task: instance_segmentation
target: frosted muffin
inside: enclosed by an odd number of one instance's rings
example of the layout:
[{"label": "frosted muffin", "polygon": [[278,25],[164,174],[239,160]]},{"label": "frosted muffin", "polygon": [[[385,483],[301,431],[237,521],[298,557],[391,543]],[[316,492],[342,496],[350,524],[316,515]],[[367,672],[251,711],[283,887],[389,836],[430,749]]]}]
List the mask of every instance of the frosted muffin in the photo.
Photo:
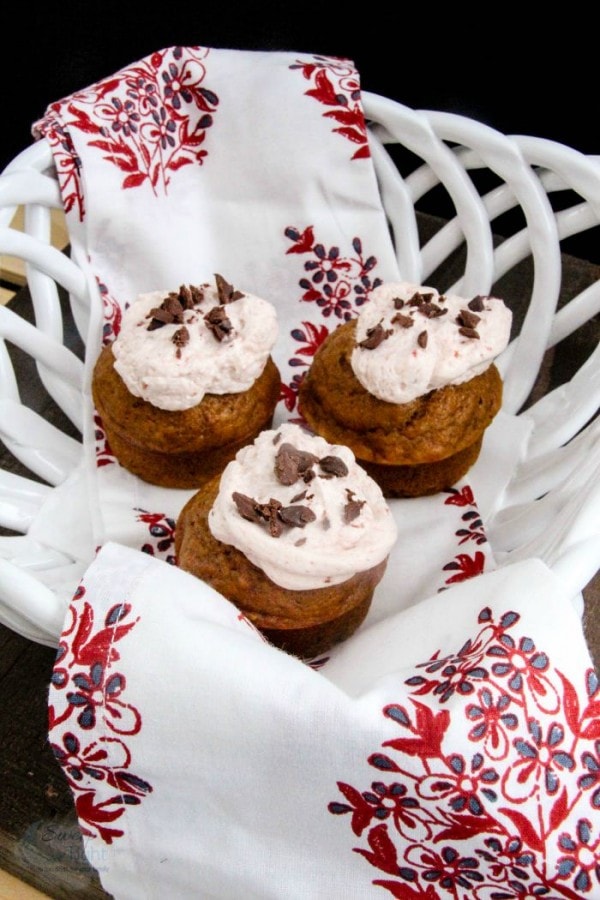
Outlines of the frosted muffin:
[{"label": "frosted muffin", "polygon": [[276,311],[270,303],[251,294],[236,290],[217,274],[214,283],[180,287],[179,291],[142,294],[124,313],[118,338],[102,350],[93,371],[92,395],[112,453],[124,467],[147,482],[166,487],[196,488],[220,472],[242,446],[251,442],[262,429],[270,427],[280,392],[280,374],[270,355],[278,334]]},{"label": "frosted muffin", "polygon": [[385,284],[376,289],[356,320],[341,325],[327,337],[318,350],[299,390],[299,409],[310,427],[329,441],[349,445],[358,460],[381,487],[386,497],[408,497],[432,494],[449,487],[464,476],[478,458],[484,433],[502,404],[502,381],[494,360],[508,344],[512,315],[501,299],[485,296],[468,299],[453,295],[441,295],[433,289],[403,282]]},{"label": "frosted muffin", "polygon": [[186,503],[176,523],[175,544],[177,565],[211,585],[235,604],[272,644],[303,658],[314,657],[350,636],[365,619],[376,587],[383,575],[397,532],[391,512],[378,486],[357,463],[352,452],[345,446],[334,446],[294,424],[283,424],[279,429],[265,431],[250,445],[240,450],[221,475],[204,486]]}]

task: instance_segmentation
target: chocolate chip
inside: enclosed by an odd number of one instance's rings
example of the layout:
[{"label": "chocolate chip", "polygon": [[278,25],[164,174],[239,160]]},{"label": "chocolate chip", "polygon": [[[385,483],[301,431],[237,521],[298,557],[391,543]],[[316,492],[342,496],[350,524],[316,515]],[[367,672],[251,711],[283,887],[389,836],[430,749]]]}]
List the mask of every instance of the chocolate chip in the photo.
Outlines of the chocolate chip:
[{"label": "chocolate chip", "polygon": [[457,323],[462,326],[473,330],[482,318],[473,312],[467,309],[461,309],[456,319]]},{"label": "chocolate chip", "polygon": [[278,448],[274,464],[276,477],[283,485],[291,485],[301,479],[307,482],[315,476],[312,468],[318,461],[318,457],[308,452],[299,450],[287,441]]},{"label": "chocolate chip", "polygon": [[485,310],[484,303],[484,299],[488,299],[482,295],[478,295],[468,302],[468,308],[474,312],[481,312]]},{"label": "chocolate chip", "polygon": [[151,320],[147,326],[147,330],[152,331],[162,327],[166,324],[174,324],[174,319],[172,314],[162,307],[158,307],[150,310],[148,317]]},{"label": "chocolate chip", "polygon": [[431,302],[424,302],[419,305],[418,310],[420,313],[428,318],[435,318],[447,314],[447,308],[443,308],[436,304]]},{"label": "chocolate chip", "polygon": [[384,330],[381,322],[371,328],[367,329],[366,336],[362,341],[358,342],[357,346],[363,349],[367,349],[371,350],[376,348],[393,333],[393,329]]},{"label": "chocolate chip", "polygon": [[315,521],[316,517],[315,513],[309,507],[300,505],[291,505],[286,507],[281,508],[278,512],[279,517],[283,523],[290,526],[303,528],[308,524]]},{"label": "chocolate chip", "polygon": [[342,458],[332,455],[324,457],[319,461],[319,466],[326,475],[332,477],[345,477],[348,473],[348,469]]},{"label": "chocolate chip", "polygon": [[238,299],[242,298],[244,294],[238,290],[234,290],[233,286],[224,279],[222,275],[215,273],[215,280],[220,304],[225,305]]},{"label": "chocolate chip", "polygon": [[258,513],[256,501],[250,497],[239,492],[233,492],[232,498],[241,517],[252,522],[259,523],[262,521],[262,517]]},{"label": "chocolate chip", "polygon": [[284,525],[303,528],[308,524],[316,519],[315,513],[308,507],[300,505],[292,505],[284,507],[280,501],[271,497],[268,503],[261,503],[246,495],[239,492],[233,492],[232,498],[240,515],[245,519],[253,523],[262,525],[267,527],[271,536],[277,538],[281,535]]},{"label": "chocolate chip", "polygon": [[201,288],[191,285],[181,285],[178,292],[170,292],[169,297],[177,299],[185,311],[191,309],[203,302],[204,294]]},{"label": "chocolate chip", "polygon": [[173,334],[171,339],[177,348],[176,355],[179,359],[181,356],[181,348],[187,345],[190,339],[190,334],[188,329],[186,326],[182,326]]},{"label": "chocolate chip", "polygon": [[212,332],[215,338],[220,342],[232,336],[233,329],[233,325],[227,315],[223,306],[214,306],[204,317],[205,324]]},{"label": "chocolate chip", "polygon": [[193,308],[195,304],[202,301],[202,291],[198,288],[192,287],[186,288],[183,284],[178,293],[170,292],[164,299],[160,306],[150,310],[148,316],[151,320],[146,329],[150,331],[155,330],[167,324],[182,324],[184,320],[183,315],[185,310]]},{"label": "chocolate chip", "polygon": [[480,335],[475,329],[466,327],[459,327],[459,332],[461,335],[471,339],[480,339]]},{"label": "chocolate chip", "polygon": [[365,500],[357,500],[354,492],[349,489],[346,489],[347,498],[348,498],[344,508],[344,516],[343,516],[345,524],[349,524],[353,521],[360,515],[362,508],[366,502]]},{"label": "chocolate chip", "polygon": [[405,329],[412,327],[414,324],[414,319],[410,316],[405,315],[401,313],[396,313],[391,320],[391,324],[397,324],[401,327]]},{"label": "chocolate chip", "polygon": [[434,295],[433,293],[421,293],[417,291],[413,295],[408,302],[410,306],[415,306],[420,307],[424,303],[428,303],[433,299]]},{"label": "chocolate chip", "polygon": [[404,302],[405,302],[402,298],[398,297],[394,298],[393,297],[393,301],[394,309],[399,310],[403,308],[404,306]]},{"label": "chocolate chip", "polygon": [[427,331],[423,331],[418,334],[417,340],[418,346],[425,350],[428,342],[428,335]]}]

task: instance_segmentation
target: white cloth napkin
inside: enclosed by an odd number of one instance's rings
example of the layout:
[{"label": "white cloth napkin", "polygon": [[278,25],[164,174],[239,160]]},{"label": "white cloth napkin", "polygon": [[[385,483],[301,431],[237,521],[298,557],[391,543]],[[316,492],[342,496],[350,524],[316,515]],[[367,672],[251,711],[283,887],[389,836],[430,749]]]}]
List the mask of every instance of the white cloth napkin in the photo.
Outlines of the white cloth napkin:
[{"label": "white cloth napkin", "polygon": [[[36,525],[47,541],[68,544],[72,534],[84,569],[90,562],[65,624],[50,695],[50,739],[72,788],[88,856],[114,897],[307,898],[381,896],[381,887],[400,898],[519,896],[518,890],[555,893],[597,881],[588,856],[596,852],[598,800],[594,744],[591,666],[574,612],[549,571],[536,561],[496,571],[482,521],[502,490],[529,434],[526,420],[500,414],[468,479],[434,497],[392,502],[400,536],[366,622],[352,639],[308,666],[268,646],[228,602],[172,565],[175,517],[191,493],[151,487],[123,470],[108,451],[88,393],[91,371],[102,342],[115,338],[123,309],[140,292],[202,282],[218,271],[235,285],[277,305],[281,336],[274,353],[284,383],[275,421],[297,418],[297,383],[327,331],[357,312],[377,282],[400,277],[369,153],[356,71],[351,62],[300,54],[173,48],[155,54],[49,108],[36,130],[52,143],[75,256],[99,301],[82,327],[88,331],[86,464],[57,494]],[[55,526],[59,506],[70,520],[63,531]]]},{"label": "white cloth napkin", "polygon": [[97,867],[105,888],[117,898],[252,898],[256,900],[343,897],[451,898],[598,897],[599,780],[597,684],[577,616],[556,576],[535,559],[472,578],[357,633],[325,665],[311,667],[266,644],[226,600],[187,574],[139,552],[109,542],[89,568],[69,612],[50,692],[50,740],[72,788],[88,858]]}]

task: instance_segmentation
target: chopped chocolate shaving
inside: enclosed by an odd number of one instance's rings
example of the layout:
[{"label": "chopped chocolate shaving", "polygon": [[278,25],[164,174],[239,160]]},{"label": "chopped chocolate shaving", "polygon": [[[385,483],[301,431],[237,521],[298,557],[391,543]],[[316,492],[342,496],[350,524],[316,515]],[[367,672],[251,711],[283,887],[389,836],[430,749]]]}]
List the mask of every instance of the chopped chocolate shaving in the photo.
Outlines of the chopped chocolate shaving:
[{"label": "chopped chocolate shaving", "polygon": [[216,273],[215,276],[215,280],[220,304],[225,305],[243,297],[244,296],[243,292],[234,289],[232,285],[227,282],[221,275]]},{"label": "chopped chocolate shaving", "polygon": [[467,304],[469,309],[474,312],[480,312],[484,311],[484,301],[485,297],[481,295],[478,295],[471,300]]},{"label": "chopped chocolate shaving", "polygon": [[281,432],[276,432],[272,440],[273,445],[277,445],[281,439],[282,435],[281,436]]},{"label": "chopped chocolate shaving", "polygon": [[414,321],[413,317],[397,312],[391,320],[391,324],[397,324],[401,327],[406,329],[411,327],[414,325]]},{"label": "chopped chocolate shaving", "polygon": [[178,292],[170,292],[168,296],[177,300],[185,311],[191,309],[203,302],[204,294],[201,288],[193,285],[181,285]]},{"label": "chopped chocolate shaving", "polygon": [[480,335],[474,328],[464,327],[459,327],[459,332],[461,335],[471,339],[480,339]]},{"label": "chopped chocolate shaving", "polygon": [[432,302],[423,302],[418,308],[419,313],[420,313],[428,318],[435,318],[447,314],[448,310]]},{"label": "chopped chocolate shaving", "polygon": [[239,492],[233,492],[232,498],[240,515],[245,519],[256,524],[267,525],[271,537],[280,537],[284,525],[302,528],[316,519],[316,515],[309,507],[298,505],[283,506],[281,502],[271,497],[268,503],[261,503],[246,495]]},{"label": "chopped chocolate shaving", "polygon": [[290,443],[286,442],[279,447],[275,459],[275,473],[278,480],[285,485],[291,485],[301,479],[307,482],[313,479],[315,474],[312,468],[318,461],[318,457],[311,453],[299,450]]},{"label": "chopped chocolate shaving", "polygon": [[420,348],[425,349],[427,345],[428,341],[428,335],[427,331],[423,331],[419,333],[417,339],[417,343]]},{"label": "chopped chocolate shaving", "polygon": [[294,546],[298,547],[303,546],[306,542],[306,537],[302,537],[300,538],[294,542]]},{"label": "chopped chocolate shaving", "polygon": [[357,500],[353,491],[347,488],[346,492],[348,500],[347,501],[344,508],[344,523],[349,524],[353,521],[360,515],[362,508],[366,502],[365,500]]},{"label": "chopped chocolate shaving", "polygon": [[324,530],[329,530],[331,527],[331,523],[326,513],[325,513],[322,518],[322,526]]},{"label": "chopped chocolate shaving", "polygon": [[363,349],[367,349],[371,350],[376,348],[386,339],[393,334],[393,329],[384,329],[381,322],[371,328],[367,329],[366,336],[362,341],[358,342],[358,346]]},{"label": "chopped chocolate shaving", "polygon": [[348,473],[348,468],[341,458],[333,455],[329,455],[322,458],[319,462],[320,467],[327,477],[345,477]]},{"label": "chopped chocolate shaving", "polygon": [[282,508],[281,502],[271,497],[268,504],[258,504],[258,511],[267,524],[270,533],[272,537],[279,537],[283,529],[280,515]]},{"label": "chopped chocolate shaving", "polygon": [[405,301],[401,298],[399,297],[395,297],[397,298],[393,298],[393,301],[394,309],[399,310],[403,308],[404,306]]},{"label": "chopped chocolate shaving", "polygon": [[427,303],[431,301],[434,295],[433,293],[427,293],[423,294],[417,291],[410,299],[407,303],[411,306],[415,306],[420,307],[422,303]]},{"label": "chopped chocolate shaving", "polygon": [[467,328],[474,329],[475,327],[482,318],[473,312],[466,309],[461,309],[456,319],[458,324]]},{"label": "chopped chocolate shaving", "polygon": [[259,523],[262,521],[262,517],[258,511],[258,503],[250,497],[239,492],[233,492],[232,497],[240,515],[245,519],[252,522]]},{"label": "chopped chocolate shaving", "polygon": [[167,324],[183,324],[183,319],[184,310],[194,308],[193,297],[198,295],[194,292],[199,292],[201,301],[202,292],[195,288],[190,288],[189,291],[183,285],[178,293],[170,292],[165,298],[159,307],[152,308],[146,318],[151,318],[146,330],[152,331],[162,327]]},{"label": "chopped chocolate shaving", "polygon": [[303,528],[308,524],[316,520],[316,516],[312,509],[306,506],[298,505],[291,505],[286,507],[281,508],[278,512],[279,517],[283,523],[290,526]]},{"label": "chopped chocolate shaving", "polygon": [[301,500],[305,499],[307,495],[307,490],[305,490],[291,498],[291,503],[293,504],[298,502]]},{"label": "chopped chocolate shaving", "polygon": [[189,342],[190,338],[190,333],[186,326],[182,326],[173,334],[171,339],[177,348],[176,353],[177,357],[181,358],[181,348],[186,346]]},{"label": "chopped chocolate shaving", "polygon": [[205,324],[212,332],[215,338],[220,342],[228,338],[232,337],[233,325],[227,315],[223,306],[214,306],[204,317]]}]

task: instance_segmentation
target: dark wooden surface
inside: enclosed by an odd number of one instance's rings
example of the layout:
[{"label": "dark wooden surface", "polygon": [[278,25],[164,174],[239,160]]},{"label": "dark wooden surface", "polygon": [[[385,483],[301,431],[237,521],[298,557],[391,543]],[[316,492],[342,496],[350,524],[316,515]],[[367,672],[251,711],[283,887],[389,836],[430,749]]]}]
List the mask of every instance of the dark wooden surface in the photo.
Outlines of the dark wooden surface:
[{"label": "dark wooden surface", "polygon": [[[46,709],[47,691],[54,659],[54,649],[31,643],[0,625],[0,867],[58,900],[97,900],[109,896],[102,890],[97,874],[87,865],[69,790],[48,745]],[[600,337],[600,321],[596,320],[547,354],[533,396],[542,394],[570,377],[597,344]],[[45,393],[37,378],[34,367],[24,354],[14,351],[15,364],[23,377],[23,400],[72,433],[72,429]],[[596,667],[600,665],[600,579],[598,575],[585,590],[586,609],[584,627]],[[506,299],[519,321],[532,270],[526,261],[495,285],[496,293]],[[600,277],[600,268],[572,257],[563,257],[564,276],[561,303]],[[461,258],[458,252],[452,264],[428,280],[443,287],[453,282],[455,275],[450,269],[454,265],[460,270]],[[10,305],[30,320],[31,316],[27,292],[24,288]],[[5,449],[0,447],[0,464],[4,469],[27,474]],[[72,329],[67,342],[81,353],[81,343]],[[437,223],[423,218],[420,225],[425,233],[430,233]]]}]

